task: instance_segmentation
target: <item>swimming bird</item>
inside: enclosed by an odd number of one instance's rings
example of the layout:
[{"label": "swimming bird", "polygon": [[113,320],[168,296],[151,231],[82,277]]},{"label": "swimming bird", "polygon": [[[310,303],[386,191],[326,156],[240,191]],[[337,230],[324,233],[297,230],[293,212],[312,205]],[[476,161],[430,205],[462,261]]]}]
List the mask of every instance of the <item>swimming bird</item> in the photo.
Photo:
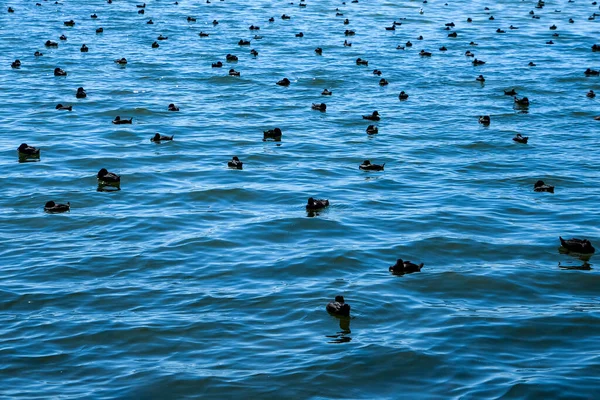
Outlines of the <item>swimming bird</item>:
[{"label": "swimming bird", "polygon": [[116,116],[112,123],[117,125],[124,124],[132,124],[132,118],[128,119],[121,119],[120,116]]},{"label": "swimming bird", "polygon": [[39,52],[41,51],[36,51],[34,54],[35,57],[38,57],[43,56],[43,53]]},{"label": "swimming bird", "polygon": [[127,63],[127,59],[123,57],[123,58],[115,60],[113,61],[116,63],[120,65],[126,65]]},{"label": "swimming bird", "polygon": [[505,31],[499,28],[496,30],[496,33],[505,33]]},{"label": "swimming bird", "polygon": [[355,31],[351,30],[345,30],[345,33],[344,31],[345,36],[353,36],[355,35]]},{"label": "swimming bird", "polygon": [[48,47],[58,47],[58,43],[57,42],[53,42],[53,41],[48,40],[45,42],[45,46]]},{"label": "swimming bird", "polygon": [[317,110],[323,112],[325,112],[327,107],[325,103],[313,103],[311,107],[313,110]]},{"label": "swimming bird", "polygon": [[373,72],[374,75],[381,76],[382,74],[383,73],[379,70],[377,69],[376,68]]},{"label": "swimming bird", "polygon": [[381,86],[385,86],[389,84],[389,83],[385,78],[381,78],[379,82],[380,87]]},{"label": "swimming bird", "polygon": [[226,61],[230,62],[234,62],[238,61],[238,57],[234,55],[230,54],[227,54],[226,57]]},{"label": "swimming bird", "polygon": [[538,180],[534,185],[534,191],[537,192],[547,192],[554,193],[554,191],[555,187],[550,185],[545,184],[544,181],[540,180]]},{"label": "swimming bird", "polygon": [[377,134],[378,132],[378,127],[374,125],[369,125],[366,129],[366,133],[369,134]]},{"label": "swimming bird", "polygon": [[229,70],[229,75],[232,76],[240,76],[240,72],[236,71],[233,68]]},{"label": "swimming bird", "polygon": [[307,199],[306,209],[309,210],[318,210],[326,207],[329,206],[329,200],[325,199],[315,199],[311,197]]},{"label": "swimming bird", "polygon": [[513,89],[506,91],[508,90],[504,90],[504,94],[510,96],[516,96],[517,94],[517,93],[514,88]]},{"label": "swimming bird", "polygon": [[418,265],[409,261],[404,261],[401,259],[397,259],[396,263],[389,267],[389,271],[396,275],[400,275],[417,272],[420,272],[424,264],[422,263]]},{"label": "swimming bird", "polygon": [[401,91],[398,97],[399,97],[399,100],[404,100],[408,99],[409,95],[407,94],[403,91]]},{"label": "swimming bird", "polygon": [[290,81],[288,78],[284,78],[275,83],[280,86],[289,86],[291,82]]},{"label": "swimming bird", "polygon": [[287,20],[291,19],[291,17],[285,14],[284,13],[281,17],[282,20]]},{"label": "swimming bird", "polygon": [[425,57],[429,57],[433,54],[430,52],[428,52],[424,50],[421,50],[419,54],[420,56]]},{"label": "swimming bird", "polygon": [[250,41],[248,40],[239,39],[241,40],[237,43],[239,44],[237,45],[244,46],[250,45]]},{"label": "swimming bird", "polygon": [[63,212],[70,211],[70,201],[66,204],[57,204],[53,201],[49,201],[45,204],[44,209],[44,211],[50,213],[59,213]]},{"label": "swimming bird", "polygon": [[151,46],[153,48],[158,48],[161,46],[157,43],[159,42],[154,41]]},{"label": "swimming bird", "polygon": [[54,69],[54,76],[67,76],[67,72],[66,72],[60,68],[59,69],[58,67]]},{"label": "swimming bird", "polygon": [[362,118],[368,120],[378,121],[380,120],[380,116],[378,112],[379,111],[373,111],[371,115],[363,115]]},{"label": "swimming bird", "polygon": [[89,50],[88,46],[85,44],[83,44],[80,49],[80,52],[88,52]]},{"label": "swimming bird", "polygon": [[516,135],[512,140],[519,143],[523,144],[527,144],[528,142],[529,137],[525,137],[521,135],[523,134],[517,133]]},{"label": "swimming bird", "polygon": [[315,53],[319,55],[322,55],[322,49],[321,47],[317,47],[315,50]]},{"label": "swimming bird", "polygon": [[478,81],[483,83],[484,81],[485,83],[485,79],[483,75],[479,75],[476,79]]},{"label": "swimming bird", "polygon": [[83,87],[79,87],[77,90],[76,94],[76,98],[86,98],[87,96],[87,95]]},{"label": "swimming bird", "polygon": [[381,165],[376,164],[372,164],[371,165],[370,160],[364,160],[362,164],[360,166],[359,164],[359,169],[369,171],[380,171],[384,170],[384,167],[385,163]]},{"label": "swimming bird", "polygon": [[30,156],[39,156],[40,154],[40,149],[32,146],[27,145],[26,143],[22,143],[17,149],[19,154]]},{"label": "swimming bird", "polygon": [[256,55],[257,57],[259,53],[255,49],[251,49],[250,52],[251,55],[256,57]]},{"label": "swimming bird", "polygon": [[514,102],[516,106],[521,107],[528,107],[530,103],[529,104],[529,99],[526,97],[524,97],[520,99],[515,96],[514,98]]},{"label": "swimming bird", "polygon": [[161,36],[160,34],[157,38],[157,40],[166,40],[169,38],[167,37],[166,37],[161,34]]},{"label": "swimming bird", "polygon": [[200,38],[201,37],[208,37],[209,35],[209,34],[202,31],[199,33]]},{"label": "swimming bird", "polygon": [[563,248],[568,252],[573,252],[581,254],[591,254],[595,252],[595,248],[594,248],[589,240],[585,239],[580,239],[574,238],[566,240],[561,237],[559,237],[561,244],[562,248]]},{"label": "swimming bird", "polygon": [[56,105],[55,109],[57,110],[61,110],[72,111],[72,106],[63,106],[63,104],[60,104],[60,103]]},{"label": "swimming bird", "polygon": [[260,30],[260,27],[258,26],[251,25],[249,28],[249,30]]},{"label": "swimming bird", "polygon": [[449,37],[456,38],[458,36],[457,33],[458,32],[453,32],[447,35]]},{"label": "swimming bird", "polygon": [[221,68],[223,65],[224,64],[220,61],[219,61],[215,63],[212,63],[212,68]]},{"label": "swimming bird", "polygon": [[265,141],[268,139],[272,139],[276,141],[280,141],[282,136],[282,132],[280,128],[276,127],[276,128],[269,130],[263,131],[263,141]]},{"label": "swimming bird", "polygon": [[161,143],[159,142],[163,141],[172,141],[174,137],[174,135],[170,136],[167,136],[156,133],[150,140],[153,142]]},{"label": "swimming bird", "polygon": [[96,33],[98,34],[103,33],[103,27],[100,27],[96,29]]},{"label": "swimming bird", "polygon": [[529,62],[528,66],[532,67],[536,66],[536,64],[532,62]]},{"label": "swimming bird", "polygon": [[64,34],[60,36],[59,39],[60,40],[66,41],[67,39],[66,34],[65,36]]},{"label": "swimming bird", "polygon": [[447,51],[447,48],[444,46],[443,46],[439,48],[439,51]]},{"label": "swimming bird", "polygon": [[303,32],[298,32],[300,33],[295,34],[295,37],[304,37],[304,36]]},{"label": "swimming bird", "polygon": [[586,95],[586,97],[591,98],[595,98],[596,94],[595,93],[593,90],[590,90]]},{"label": "swimming bird", "polygon": [[168,111],[175,112],[179,111],[179,107],[175,106],[175,104],[171,103],[168,106]]},{"label": "swimming bird", "polygon": [[17,69],[21,67],[21,61],[17,59],[18,60],[16,60],[10,64],[13,69]]},{"label": "swimming bird", "polygon": [[394,31],[396,30],[395,25],[390,26],[392,27],[385,27],[385,30],[390,31]]},{"label": "swimming bird", "polygon": [[325,88],[322,92],[321,95],[332,95],[332,91],[329,91],[329,90]]},{"label": "swimming bird", "polygon": [[243,164],[239,159],[237,156],[234,156],[233,155],[232,160],[228,161],[228,167],[232,169],[239,169],[239,170],[243,169]]},{"label": "swimming bird", "polygon": [[352,43],[347,41],[348,40],[345,40],[343,45],[345,46],[343,47],[351,47],[352,45]]},{"label": "swimming bird", "polygon": [[476,57],[472,62],[474,66],[484,65],[485,63],[485,61],[479,60]]},{"label": "swimming bird", "polygon": [[146,24],[154,24],[153,20],[151,19],[149,20],[148,20]]},{"label": "swimming bird", "polygon": [[465,56],[470,57],[474,57],[474,53],[472,53],[472,52],[468,50],[465,52]]},{"label": "swimming bird", "polygon": [[98,172],[97,177],[99,183],[104,184],[119,184],[121,179],[119,175],[115,174],[116,173],[109,172],[104,168],[103,168]]},{"label": "swimming bird", "polygon": [[600,72],[596,70],[593,70],[589,68],[588,67],[584,73],[587,76],[596,76],[600,75]]},{"label": "swimming bird", "polygon": [[490,116],[484,115],[486,116],[480,116],[479,119],[479,123],[486,126],[490,124],[491,122]]},{"label": "swimming bird", "polygon": [[326,309],[328,313],[338,316],[349,317],[351,308],[349,304],[345,303],[344,297],[340,295],[335,297],[335,301],[327,304]]},{"label": "swimming bird", "polygon": [[74,20],[68,20],[70,21],[65,21],[64,24],[65,26],[69,26],[71,27],[75,25],[75,24]]},{"label": "swimming bird", "polygon": [[368,61],[366,60],[360,59],[362,58],[357,58],[356,61],[356,65],[368,65]]},{"label": "swimming bird", "polygon": [[414,45],[409,41],[407,41],[405,45],[407,47],[411,47]]}]

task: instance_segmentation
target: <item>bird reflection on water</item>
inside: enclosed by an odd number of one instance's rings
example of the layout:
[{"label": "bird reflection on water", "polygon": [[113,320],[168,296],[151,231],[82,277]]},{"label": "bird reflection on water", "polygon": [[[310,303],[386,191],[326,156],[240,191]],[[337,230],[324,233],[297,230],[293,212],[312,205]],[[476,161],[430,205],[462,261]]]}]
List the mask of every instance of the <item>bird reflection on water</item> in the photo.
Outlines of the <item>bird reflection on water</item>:
[{"label": "bird reflection on water", "polygon": [[327,335],[326,337],[333,339],[327,343],[344,343],[349,342],[353,339],[349,336],[351,333],[350,327],[350,323],[351,317],[339,317],[335,316],[339,319],[339,326],[341,331],[333,335]]}]

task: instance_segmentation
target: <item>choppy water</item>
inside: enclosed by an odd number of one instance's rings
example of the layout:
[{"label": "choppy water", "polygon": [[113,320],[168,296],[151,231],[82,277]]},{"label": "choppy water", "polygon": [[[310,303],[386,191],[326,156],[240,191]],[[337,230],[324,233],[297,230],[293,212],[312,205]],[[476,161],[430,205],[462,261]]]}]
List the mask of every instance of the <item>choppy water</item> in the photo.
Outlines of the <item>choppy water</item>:
[{"label": "choppy water", "polygon": [[[0,158],[2,193],[0,197],[0,395],[4,398],[400,398],[597,398],[600,372],[598,270],[592,257],[590,271],[561,269],[558,265],[581,265],[583,261],[558,253],[558,237],[585,237],[598,244],[599,163],[597,100],[584,96],[589,89],[600,91],[600,77],[584,77],[585,68],[600,68],[599,54],[590,50],[598,38],[598,21],[587,18],[599,9],[588,1],[548,1],[542,10],[532,1],[437,1],[307,2],[307,7],[272,1],[148,1],[144,16],[131,0],[42,3],[10,1],[0,10]],[[97,192],[96,172],[104,167],[122,176],[121,192]],[[350,322],[326,314],[325,304],[341,293],[353,308]],[[387,269],[398,257],[426,263],[421,273],[394,277]],[[40,162],[18,163],[16,149],[21,142],[41,148]],[[307,197],[328,198],[332,205],[313,218],[304,209]],[[377,109],[382,116],[378,135],[367,136],[362,116]],[[502,91],[514,88],[532,101],[528,111],[518,110]],[[45,214],[42,208],[47,200],[72,204],[69,214]],[[282,142],[262,142],[262,131],[279,126],[283,131]],[[533,193],[532,186],[538,178],[556,186],[556,194]],[[385,164],[385,172],[362,172],[357,167],[365,159]],[[149,139],[156,132],[176,136],[174,141],[155,145]],[[243,171],[229,170],[225,164],[235,154],[245,163]],[[464,51],[470,50],[487,64],[474,68]],[[114,116],[133,117],[133,125],[111,125]],[[448,38],[443,24],[454,21],[458,38]],[[527,146],[511,141],[517,132],[530,137]],[[316,102],[327,102],[327,113],[310,110]],[[489,128],[476,122],[484,113],[492,116]],[[150,47],[160,33],[167,37],[156,50]],[[288,88],[274,85],[283,76],[293,81]],[[391,84],[380,88],[376,67]],[[78,86],[86,88],[87,99],[74,98]],[[66,69],[68,77],[53,77],[54,67]],[[56,104],[74,105],[72,112],[54,110]],[[225,63],[228,52],[239,56],[238,63]],[[403,24],[394,32],[384,30],[395,20]],[[112,61],[123,56],[130,62],[123,68]],[[242,48],[237,41],[263,35]],[[401,89],[411,95],[406,102],[397,100]],[[166,112],[169,102],[180,106],[180,112]],[[43,47],[48,39],[59,42],[57,49]],[[240,77],[227,77],[229,67],[242,72]],[[357,57],[369,60],[369,66],[356,66]],[[16,58],[23,62],[20,70],[9,67]],[[434,54],[429,58],[417,55],[422,48]],[[481,73],[487,78],[484,86],[474,80]],[[333,91],[333,97],[320,96],[324,87]],[[346,28],[357,31],[354,37],[344,37]],[[414,47],[395,50],[410,39]],[[225,68],[210,68],[221,59]],[[90,53],[78,51],[85,42]]]}]

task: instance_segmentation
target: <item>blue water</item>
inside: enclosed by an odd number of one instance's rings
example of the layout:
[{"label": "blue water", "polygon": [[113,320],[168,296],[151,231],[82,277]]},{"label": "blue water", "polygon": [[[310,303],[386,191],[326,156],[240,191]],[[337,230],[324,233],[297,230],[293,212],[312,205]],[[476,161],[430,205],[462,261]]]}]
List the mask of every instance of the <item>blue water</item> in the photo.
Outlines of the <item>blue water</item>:
[{"label": "blue water", "polygon": [[[582,266],[582,259],[558,252],[559,236],[586,238],[599,245],[599,185],[598,100],[585,97],[590,89],[600,92],[600,77],[585,77],[585,68],[600,69],[600,53],[590,49],[599,39],[598,19],[587,19],[600,9],[589,1],[547,1],[543,9],[534,8],[536,1],[365,1],[307,1],[304,7],[284,1],[149,1],[142,16],[134,1],[30,2],[7,1],[0,11],[0,263],[0,398],[62,398],[311,398],[315,399],[478,398],[596,398],[600,381],[600,276],[592,256],[589,270],[569,270],[558,266]],[[96,174],[101,167],[121,175],[121,191],[99,192]],[[340,293],[352,307],[350,321],[328,315],[324,306]],[[398,258],[426,263],[422,272],[395,277],[387,269]],[[16,148],[23,142],[42,149],[39,161],[19,163]],[[309,216],[304,207],[309,196],[330,199],[329,208]],[[532,102],[527,110],[517,109],[503,91],[513,88]],[[381,113],[378,135],[367,135],[364,114]],[[43,213],[48,200],[72,204],[70,213]],[[385,172],[366,172],[357,168],[365,158],[385,166]],[[284,132],[281,142],[263,141],[262,131],[278,127]],[[556,186],[556,193],[534,193],[532,184],[539,179]],[[236,154],[244,163],[243,171],[227,169],[227,161]],[[157,144],[149,140],[157,131],[176,140]],[[133,125],[112,125],[116,115],[133,119]],[[527,146],[511,141],[516,132],[530,137]],[[468,49],[487,64],[473,67]],[[311,110],[311,103],[327,103],[326,113]],[[150,46],[160,34],[168,37],[155,50]],[[478,123],[479,115],[491,115],[488,128]],[[74,106],[72,112],[54,110],[57,103]],[[87,90],[87,99],[74,98],[79,86]],[[53,77],[56,66],[67,71],[68,77]],[[292,81],[288,88],[274,84],[285,76]],[[237,63],[224,62],[228,52],[240,57]],[[45,40],[59,41],[58,48],[45,48]],[[179,112],[167,112],[169,102],[181,107]],[[402,22],[396,31],[386,31],[393,21]],[[123,56],[129,63],[123,67],[112,62]],[[22,61],[20,70],[9,67],[16,58]],[[230,67],[242,73],[240,77],[227,76]],[[251,40],[251,46],[237,46],[239,39]],[[355,65],[358,57],[368,60],[368,66]],[[420,50],[432,51],[432,57],[419,57]],[[448,32],[443,25],[453,21],[457,26]],[[398,101],[401,89],[411,97]],[[414,46],[396,50],[410,40]],[[320,96],[324,87],[334,95]],[[474,81],[482,73],[486,84]],[[382,76],[390,85],[379,87]]]}]

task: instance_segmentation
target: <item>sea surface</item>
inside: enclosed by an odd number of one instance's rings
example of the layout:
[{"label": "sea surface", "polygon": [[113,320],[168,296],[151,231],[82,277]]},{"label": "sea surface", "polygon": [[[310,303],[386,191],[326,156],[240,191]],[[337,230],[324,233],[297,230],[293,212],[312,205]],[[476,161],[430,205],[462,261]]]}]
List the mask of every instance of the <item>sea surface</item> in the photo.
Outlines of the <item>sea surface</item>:
[{"label": "sea surface", "polygon": [[[585,97],[589,89],[600,92],[600,76],[584,76],[585,68],[600,69],[600,53],[590,50],[600,39],[600,9],[589,0],[547,1],[542,9],[533,1],[320,1],[241,1],[147,0],[143,15],[135,1],[26,1],[1,1],[0,30],[0,399],[182,399],[186,398],[311,399],[516,399],[595,399],[600,395],[600,265],[559,251],[559,236],[585,238],[600,246],[600,187],[599,100]],[[120,190],[99,190],[96,174],[102,167],[121,176]],[[324,306],[340,294],[352,308],[350,319],[328,315]],[[421,272],[397,276],[387,270],[399,258],[425,264]],[[41,158],[20,162],[16,148],[22,143],[41,148]],[[331,205],[318,213],[306,213],[308,198],[329,199]],[[530,107],[519,109],[503,91],[513,89],[530,100]],[[70,213],[45,214],[45,202],[71,203]],[[383,172],[365,172],[357,168],[366,159],[386,166]],[[533,184],[540,179],[556,187],[554,194],[533,192]],[[282,141],[263,141],[263,131],[279,127],[283,132]],[[227,162],[235,155],[243,162],[243,170],[228,169]],[[151,143],[154,133],[174,136],[174,141]],[[134,119],[131,125],[112,125],[115,116]],[[378,123],[362,119],[376,109],[382,117]],[[311,110],[311,103],[327,103],[327,112]],[[528,145],[512,141],[516,133],[529,137]],[[475,67],[466,50],[487,63]],[[480,114],[492,117],[489,127],[478,123]],[[74,97],[78,86],[87,91],[85,100]],[[72,112],[55,110],[57,103],[73,106]],[[56,66],[67,71],[66,78],[52,75]],[[378,125],[379,134],[367,135],[368,124]],[[287,88],[275,84],[284,76],[292,82]],[[227,53],[239,56],[238,62],[225,62]],[[45,48],[46,40],[57,41],[58,48]],[[170,102],[181,108],[179,112],[166,111]],[[397,98],[401,90],[410,95],[404,102]],[[10,68],[16,58],[23,63],[19,69]],[[239,39],[251,40],[250,46],[238,46]],[[355,64],[357,58],[368,60],[368,66]],[[126,66],[113,63],[125,56]],[[233,67],[241,76],[227,76]]]}]

